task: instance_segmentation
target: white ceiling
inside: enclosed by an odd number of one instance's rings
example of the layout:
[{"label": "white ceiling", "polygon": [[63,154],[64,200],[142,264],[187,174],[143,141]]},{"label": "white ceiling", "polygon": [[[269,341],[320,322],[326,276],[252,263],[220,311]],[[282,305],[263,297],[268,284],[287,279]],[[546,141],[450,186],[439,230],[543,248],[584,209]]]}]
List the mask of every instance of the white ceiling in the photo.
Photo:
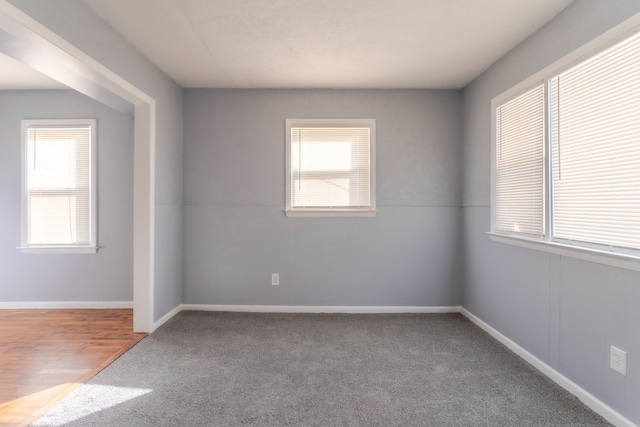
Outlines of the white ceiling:
[{"label": "white ceiling", "polygon": [[183,87],[253,88],[461,88],[564,9],[573,0],[85,0],[83,1],[148,58]]},{"label": "white ceiling", "polygon": [[[141,52],[183,87],[255,88],[461,88],[510,50],[550,20],[574,0],[85,0],[83,1]],[[0,89],[53,89],[65,86],[0,53]]]}]

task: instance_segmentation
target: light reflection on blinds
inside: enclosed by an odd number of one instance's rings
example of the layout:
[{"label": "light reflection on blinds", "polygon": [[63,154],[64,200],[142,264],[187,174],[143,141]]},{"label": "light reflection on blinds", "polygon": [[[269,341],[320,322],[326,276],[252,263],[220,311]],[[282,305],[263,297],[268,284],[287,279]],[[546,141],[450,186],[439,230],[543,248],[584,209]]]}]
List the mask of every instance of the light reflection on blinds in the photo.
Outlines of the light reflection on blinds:
[{"label": "light reflection on blinds", "polygon": [[27,132],[26,169],[27,239],[27,245],[90,245],[91,191],[91,127],[86,125],[80,126],[29,126]]},{"label": "light reflection on blinds", "polygon": [[558,240],[595,243],[609,247],[640,248],[640,83],[640,33],[565,71],[550,80],[553,202],[554,238]]},{"label": "light reflection on blinds", "polygon": [[332,209],[366,207],[370,206],[370,129],[366,127],[291,127],[291,181],[292,208],[325,208]]},{"label": "light reflection on blinds", "polygon": [[496,111],[496,174],[495,231],[537,238],[543,237],[545,232],[544,213],[544,98],[544,85],[540,85],[510,101],[499,106]]}]

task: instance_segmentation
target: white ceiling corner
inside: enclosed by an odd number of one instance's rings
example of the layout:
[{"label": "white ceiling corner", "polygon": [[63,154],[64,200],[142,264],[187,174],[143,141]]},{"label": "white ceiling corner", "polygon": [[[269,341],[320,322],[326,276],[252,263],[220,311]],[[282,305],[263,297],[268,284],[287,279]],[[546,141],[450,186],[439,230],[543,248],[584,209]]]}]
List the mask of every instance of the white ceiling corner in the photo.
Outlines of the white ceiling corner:
[{"label": "white ceiling corner", "polygon": [[242,88],[462,88],[493,63],[549,21],[573,0],[226,0],[85,0],[83,1],[143,54],[183,87]]}]

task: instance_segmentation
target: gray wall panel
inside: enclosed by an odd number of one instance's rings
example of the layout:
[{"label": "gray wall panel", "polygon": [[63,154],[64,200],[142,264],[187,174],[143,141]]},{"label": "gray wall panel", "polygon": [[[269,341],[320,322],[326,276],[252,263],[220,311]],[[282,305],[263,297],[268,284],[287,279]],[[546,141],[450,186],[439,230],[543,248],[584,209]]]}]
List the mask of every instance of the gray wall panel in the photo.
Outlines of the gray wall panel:
[{"label": "gray wall panel", "polygon": [[[187,205],[185,211],[185,303],[202,304],[310,305],[427,306],[447,306],[457,304],[457,287],[456,244],[449,238],[459,221],[457,208],[381,208],[376,218],[286,218],[280,207],[206,206]],[[270,285],[270,273],[280,273],[280,286]]]},{"label": "gray wall panel", "polygon": [[[606,317],[606,342],[619,348],[628,350],[626,332],[626,317],[627,271],[615,268],[607,268],[605,273],[606,277],[604,284],[604,291],[606,294],[606,305],[605,309]],[[625,406],[624,396],[625,378],[616,372],[610,370],[605,373],[605,378],[606,386],[603,394],[612,407],[617,410],[622,410]],[[609,353],[607,353],[605,358],[609,359]]]},{"label": "gray wall panel", "polygon": [[573,260],[573,280],[571,296],[573,305],[572,316],[570,320],[570,326],[574,337],[573,344],[573,355],[572,360],[574,380],[588,390],[604,390],[604,380],[609,364],[609,350],[606,337],[606,295],[605,291],[606,279],[606,271],[608,267],[580,260]]},{"label": "gray wall panel", "polygon": [[561,257],[557,255],[550,255],[549,288],[549,320],[548,324],[549,338],[549,358],[547,362],[553,369],[560,370],[561,331],[560,327],[561,323],[561,294],[562,288],[560,279],[562,266],[561,261]]},{"label": "gray wall panel", "polygon": [[560,326],[559,324],[560,335],[559,356],[558,354],[560,372],[575,380],[574,366],[575,338],[573,331],[574,323],[573,323],[575,307],[574,292],[574,265],[577,260],[561,257],[560,272],[560,298],[559,302],[560,306]]},{"label": "gray wall panel", "polygon": [[[638,333],[638,325],[640,325],[640,282],[640,272],[626,272],[626,295],[625,293],[626,305],[623,307],[616,307],[616,310],[626,310],[626,320],[625,324],[626,336],[627,364],[628,366],[627,377],[623,377],[625,411],[628,418],[635,420],[636,424],[640,424],[640,405],[638,404],[640,393],[640,333]],[[617,388],[621,387],[619,384]]]}]

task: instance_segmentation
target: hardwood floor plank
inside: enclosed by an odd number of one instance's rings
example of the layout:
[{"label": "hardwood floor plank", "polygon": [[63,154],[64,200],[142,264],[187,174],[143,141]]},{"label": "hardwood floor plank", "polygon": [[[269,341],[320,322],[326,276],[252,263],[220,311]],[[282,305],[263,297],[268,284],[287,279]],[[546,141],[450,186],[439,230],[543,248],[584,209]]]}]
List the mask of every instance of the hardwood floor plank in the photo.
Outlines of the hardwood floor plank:
[{"label": "hardwood floor plank", "polygon": [[0,310],[0,426],[24,426],[35,420],[61,399],[101,370],[147,335],[133,333],[133,314],[131,309],[78,309],[66,310]]}]

